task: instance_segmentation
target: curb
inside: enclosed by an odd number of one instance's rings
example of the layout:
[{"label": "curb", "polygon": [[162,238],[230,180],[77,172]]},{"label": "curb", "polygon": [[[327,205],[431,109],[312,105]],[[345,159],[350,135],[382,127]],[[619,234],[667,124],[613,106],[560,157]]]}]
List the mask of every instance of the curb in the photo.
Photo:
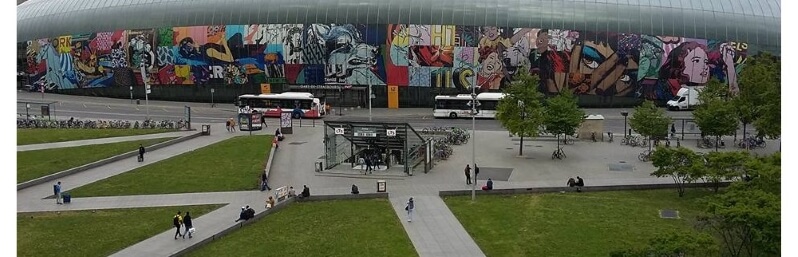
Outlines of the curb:
[{"label": "curb", "polygon": [[289,198],[281,202],[277,203],[274,207],[256,214],[254,217],[248,220],[240,222],[205,239],[191,245],[181,250],[169,255],[171,257],[178,256],[182,256],[191,252],[217,239],[221,239],[226,235],[234,231],[242,228],[250,223],[255,222],[264,217],[274,212],[278,211],[295,202],[318,201],[334,200],[353,199],[359,199],[388,198],[388,193],[370,193],[372,194],[346,195],[335,195],[313,196],[300,200],[296,197]]},{"label": "curb", "polygon": [[[62,171],[42,177],[17,184],[17,189],[18,191],[23,189],[41,184],[51,180],[64,177],[83,171],[101,166],[124,159],[136,156],[139,150],[136,150],[125,153],[87,164]],[[177,138],[149,146],[148,151],[153,151],[165,147],[186,141],[201,136],[202,132],[201,132]]]},{"label": "curb", "polygon": [[[517,194],[549,193],[566,191],[567,192],[575,192],[576,189],[565,186],[561,187],[522,188],[496,189],[489,191],[477,190],[476,195],[494,195]],[[673,189],[678,187],[673,183],[668,184],[653,184],[631,185],[596,186],[588,186],[582,187],[582,192],[614,191],[631,190]],[[450,191],[439,191],[439,197],[447,196],[470,195],[472,190],[452,190]],[[714,183],[691,183],[683,185],[686,188],[693,188],[710,187],[714,186]],[[728,187],[732,182],[720,182],[719,187]]]}]

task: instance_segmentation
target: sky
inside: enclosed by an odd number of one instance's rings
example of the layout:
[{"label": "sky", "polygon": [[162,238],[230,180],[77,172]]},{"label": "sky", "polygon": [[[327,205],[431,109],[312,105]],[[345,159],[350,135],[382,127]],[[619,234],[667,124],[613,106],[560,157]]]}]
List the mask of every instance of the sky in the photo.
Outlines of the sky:
[{"label": "sky", "polygon": [[[4,248],[12,247],[16,251],[16,243],[11,244],[9,238],[16,238],[16,192],[15,188],[16,174],[16,161],[11,162],[15,169],[0,173],[0,183],[5,186],[0,187],[0,201],[4,207],[0,213],[0,233],[5,240]],[[16,142],[15,122],[16,98],[16,74],[15,51],[10,54],[0,55],[0,76],[7,86],[4,90],[8,95],[0,94],[1,99],[7,99],[3,102],[7,107],[0,110],[0,119],[4,122],[0,129],[9,135],[15,135],[13,142]],[[798,189],[786,185],[782,182],[782,256],[798,256],[798,246],[788,243],[797,236],[798,219],[784,217],[797,217],[796,206],[798,199],[790,196],[798,196]],[[12,1],[0,1],[0,18],[9,38],[0,42],[1,49],[16,49],[16,3]],[[786,132],[782,137],[782,181],[794,181],[798,181],[798,174],[793,173],[791,167],[796,167],[796,162],[789,156],[796,155],[791,150],[797,136]],[[798,21],[795,16],[787,15],[793,10],[798,11],[796,1],[781,1],[782,9],[782,46],[790,46],[784,43],[796,39],[796,32],[787,32],[784,28],[794,27]],[[798,67],[798,54],[794,48],[782,48],[782,74],[789,74],[783,71],[795,71]],[[0,155],[16,159],[16,153],[15,144],[9,141],[4,141],[0,149],[4,154]],[[798,129],[798,122],[787,119],[782,119],[782,131],[793,131]],[[782,101],[782,115],[798,109],[798,102]],[[798,93],[798,89],[787,87],[782,89],[782,95],[790,95],[794,92]]]}]

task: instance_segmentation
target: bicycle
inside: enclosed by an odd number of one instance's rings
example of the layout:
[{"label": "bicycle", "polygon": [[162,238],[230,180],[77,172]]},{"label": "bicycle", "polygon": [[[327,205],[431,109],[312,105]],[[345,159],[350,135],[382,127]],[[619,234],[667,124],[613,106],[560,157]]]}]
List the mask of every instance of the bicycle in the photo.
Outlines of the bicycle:
[{"label": "bicycle", "polygon": [[638,155],[638,158],[640,161],[647,162],[651,160],[651,156],[653,153],[653,151],[647,150],[644,151]]},{"label": "bicycle", "polygon": [[556,158],[562,160],[560,159],[566,158],[565,152],[564,152],[562,147],[560,147],[560,148],[554,151],[551,156],[552,160]]}]

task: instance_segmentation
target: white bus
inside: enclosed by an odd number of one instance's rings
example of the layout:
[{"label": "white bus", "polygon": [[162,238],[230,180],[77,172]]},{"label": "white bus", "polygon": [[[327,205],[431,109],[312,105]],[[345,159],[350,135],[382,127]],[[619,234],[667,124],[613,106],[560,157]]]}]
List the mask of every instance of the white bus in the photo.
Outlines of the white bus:
[{"label": "white bus", "polygon": [[[435,104],[433,116],[437,118],[447,117],[451,118],[466,117],[471,117],[471,94],[460,94],[455,96],[443,95],[439,95],[435,97]],[[477,95],[478,107],[477,105],[478,113],[474,116],[477,118],[488,118],[495,119],[496,115],[496,109],[498,102],[504,95],[503,93],[481,93]]]},{"label": "white bus", "polygon": [[256,110],[263,113],[265,117],[280,117],[280,112],[292,111],[293,118],[299,118],[298,112],[300,109],[303,114],[302,118],[319,118],[325,114],[325,104],[321,102],[310,93],[302,92],[286,92],[277,94],[258,94],[260,95],[247,94],[239,96],[237,102],[238,112],[249,112]]}]

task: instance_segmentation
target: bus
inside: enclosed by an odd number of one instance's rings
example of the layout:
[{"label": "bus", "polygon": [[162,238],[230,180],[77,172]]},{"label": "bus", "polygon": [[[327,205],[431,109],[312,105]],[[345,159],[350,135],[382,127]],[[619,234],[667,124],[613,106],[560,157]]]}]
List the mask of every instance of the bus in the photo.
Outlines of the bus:
[{"label": "bus", "polygon": [[[454,96],[446,95],[439,95],[435,97],[435,104],[433,114],[434,117],[438,118],[449,117],[447,118],[471,117],[471,94],[459,94]],[[477,95],[478,107],[477,106],[478,112],[475,116],[477,118],[488,118],[495,119],[496,115],[496,108],[498,104],[498,101],[504,97],[504,93],[492,93],[481,93]]]},{"label": "bus", "polygon": [[319,99],[314,97],[311,93],[301,92],[285,92],[277,94],[261,94],[257,95],[251,94],[240,95],[237,100],[238,112],[240,113],[255,110],[264,114],[264,117],[280,117],[280,112],[292,111],[292,118],[301,118],[319,118],[325,115],[325,103],[322,103]]}]

